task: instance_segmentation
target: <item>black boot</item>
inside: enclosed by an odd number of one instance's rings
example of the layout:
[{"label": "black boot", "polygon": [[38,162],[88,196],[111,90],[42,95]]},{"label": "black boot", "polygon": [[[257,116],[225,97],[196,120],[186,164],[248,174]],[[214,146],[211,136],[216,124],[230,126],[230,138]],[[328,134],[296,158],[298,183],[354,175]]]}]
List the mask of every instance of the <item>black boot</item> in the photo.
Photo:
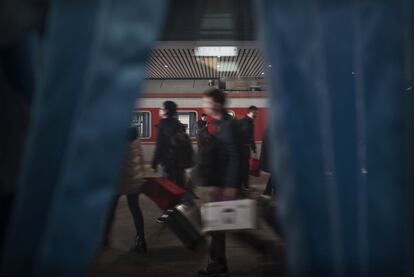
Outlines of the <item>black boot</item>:
[{"label": "black boot", "polygon": [[206,276],[211,277],[225,277],[229,276],[229,273],[227,265],[220,264],[216,263],[209,263],[206,268],[207,269],[203,269],[198,272],[198,277],[202,277]]},{"label": "black boot", "polygon": [[144,237],[136,236],[135,244],[134,249],[135,252],[140,253],[147,253],[147,247],[146,242]]}]

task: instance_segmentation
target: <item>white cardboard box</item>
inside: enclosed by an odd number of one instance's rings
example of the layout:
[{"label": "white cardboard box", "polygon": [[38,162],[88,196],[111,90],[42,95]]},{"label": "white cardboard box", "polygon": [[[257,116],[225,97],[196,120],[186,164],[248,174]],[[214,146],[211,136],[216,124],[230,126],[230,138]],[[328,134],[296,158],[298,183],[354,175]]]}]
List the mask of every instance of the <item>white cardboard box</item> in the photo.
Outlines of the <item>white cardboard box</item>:
[{"label": "white cardboard box", "polygon": [[204,204],[201,208],[202,224],[202,232],[220,231],[239,230],[253,229],[257,228],[257,209],[256,200],[244,199],[242,200],[238,200],[218,202],[212,202]]}]

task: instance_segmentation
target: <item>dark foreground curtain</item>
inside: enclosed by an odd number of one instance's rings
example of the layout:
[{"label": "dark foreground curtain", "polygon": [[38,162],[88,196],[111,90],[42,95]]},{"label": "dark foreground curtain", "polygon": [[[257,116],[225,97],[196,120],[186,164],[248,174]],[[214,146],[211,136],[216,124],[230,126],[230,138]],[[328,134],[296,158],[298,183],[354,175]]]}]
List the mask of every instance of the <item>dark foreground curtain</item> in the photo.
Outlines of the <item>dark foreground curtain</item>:
[{"label": "dark foreground curtain", "polygon": [[150,48],[158,35],[166,7],[164,0],[96,0],[68,1],[53,1],[44,31],[38,85],[34,97],[30,128],[22,166],[20,182],[17,192],[16,204],[3,253],[0,276],[85,276],[99,238],[108,205],[113,196],[113,188],[117,178],[132,110],[137,97],[136,92],[143,80],[145,59]]},{"label": "dark foreground curtain", "polygon": [[271,137],[273,144],[273,173],[280,182],[280,216],[286,237],[290,271],[295,276],[414,276],[413,217],[414,156],[413,117],[413,52],[413,1],[405,0],[327,1],[323,0],[307,1],[295,0],[287,1],[261,0],[264,45],[270,67],[269,73],[272,89],[269,117]]}]

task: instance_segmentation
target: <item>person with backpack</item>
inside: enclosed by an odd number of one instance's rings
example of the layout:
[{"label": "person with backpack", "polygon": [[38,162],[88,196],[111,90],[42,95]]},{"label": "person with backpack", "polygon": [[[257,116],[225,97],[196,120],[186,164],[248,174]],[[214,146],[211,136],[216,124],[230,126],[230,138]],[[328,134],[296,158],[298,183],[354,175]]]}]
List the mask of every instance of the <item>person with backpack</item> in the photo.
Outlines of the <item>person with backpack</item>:
[{"label": "person with backpack", "polygon": [[241,150],[242,160],[242,166],[241,164],[243,174],[242,179],[242,187],[245,189],[249,189],[249,159],[252,157],[256,158],[257,154],[255,141],[254,136],[254,128],[255,130],[254,122],[257,116],[258,107],[252,105],[248,108],[246,113],[244,117],[239,120],[240,129],[243,140],[244,145]]},{"label": "person with backpack", "polygon": [[159,111],[161,119],[157,127],[158,132],[156,142],[156,147],[152,162],[152,168],[156,173],[158,170],[158,165],[162,165],[164,177],[169,180],[180,186],[185,186],[185,169],[191,167],[193,162],[193,152],[190,139],[185,131],[185,127],[177,118],[177,104],[172,101],[165,101]]},{"label": "person with backpack", "polygon": [[[158,165],[161,164],[163,171],[163,177],[169,180],[179,186],[185,187],[186,183],[185,176],[185,169],[189,168],[193,166],[194,154],[189,136],[186,132],[185,126],[177,119],[177,104],[172,101],[165,101],[159,111],[159,114],[161,119],[157,127],[158,132],[156,142],[156,147],[152,162],[152,168],[156,173],[158,170]],[[165,213],[156,220],[160,223],[165,223],[168,217],[169,216]]]},{"label": "person with backpack", "polygon": [[[240,149],[237,135],[238,131],[237,122],[226,112],[225,107],[226,98],[224,92],[219,89],[212,89],[204,92],[203,105],[206,114],[213,119],[209,125],[209,132],[205,132],[199,137],[200,141],[200,147],[197,156],[197,164],[192,175],[197,178],[197,183],[202,186],[205,193],[201,196],[205,202],[231,200],[237,198],[241,185],[240,160]],[[198,276],[227,276],[228,272],[227,262],[225,250],[226,246],[224,232],[213,232],[211,235],[211,242],[209,254],[209,261],[207,267],[198,272]]]}]

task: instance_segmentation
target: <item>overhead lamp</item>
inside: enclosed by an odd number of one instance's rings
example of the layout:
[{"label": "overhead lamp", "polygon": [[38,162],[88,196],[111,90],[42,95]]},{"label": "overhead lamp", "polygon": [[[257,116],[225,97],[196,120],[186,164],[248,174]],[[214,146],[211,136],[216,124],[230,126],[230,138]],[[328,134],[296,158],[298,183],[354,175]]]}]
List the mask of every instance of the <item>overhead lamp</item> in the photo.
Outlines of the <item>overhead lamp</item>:
[{"label": "overhead lamp", "polygon": [[233,46],[204,46],[202,47],[196,47],[194,50],[195,56],[213,56],[217,57],[228,56],[237,56],[238,54],[238,48]]},{"label": "overhead lamp", "polygon": [[218,61],[217,66],[217,71],[222,72],[234,72],[238,70],[238,67],[236,62],[232,61],[226,62],[228,61]]}]

